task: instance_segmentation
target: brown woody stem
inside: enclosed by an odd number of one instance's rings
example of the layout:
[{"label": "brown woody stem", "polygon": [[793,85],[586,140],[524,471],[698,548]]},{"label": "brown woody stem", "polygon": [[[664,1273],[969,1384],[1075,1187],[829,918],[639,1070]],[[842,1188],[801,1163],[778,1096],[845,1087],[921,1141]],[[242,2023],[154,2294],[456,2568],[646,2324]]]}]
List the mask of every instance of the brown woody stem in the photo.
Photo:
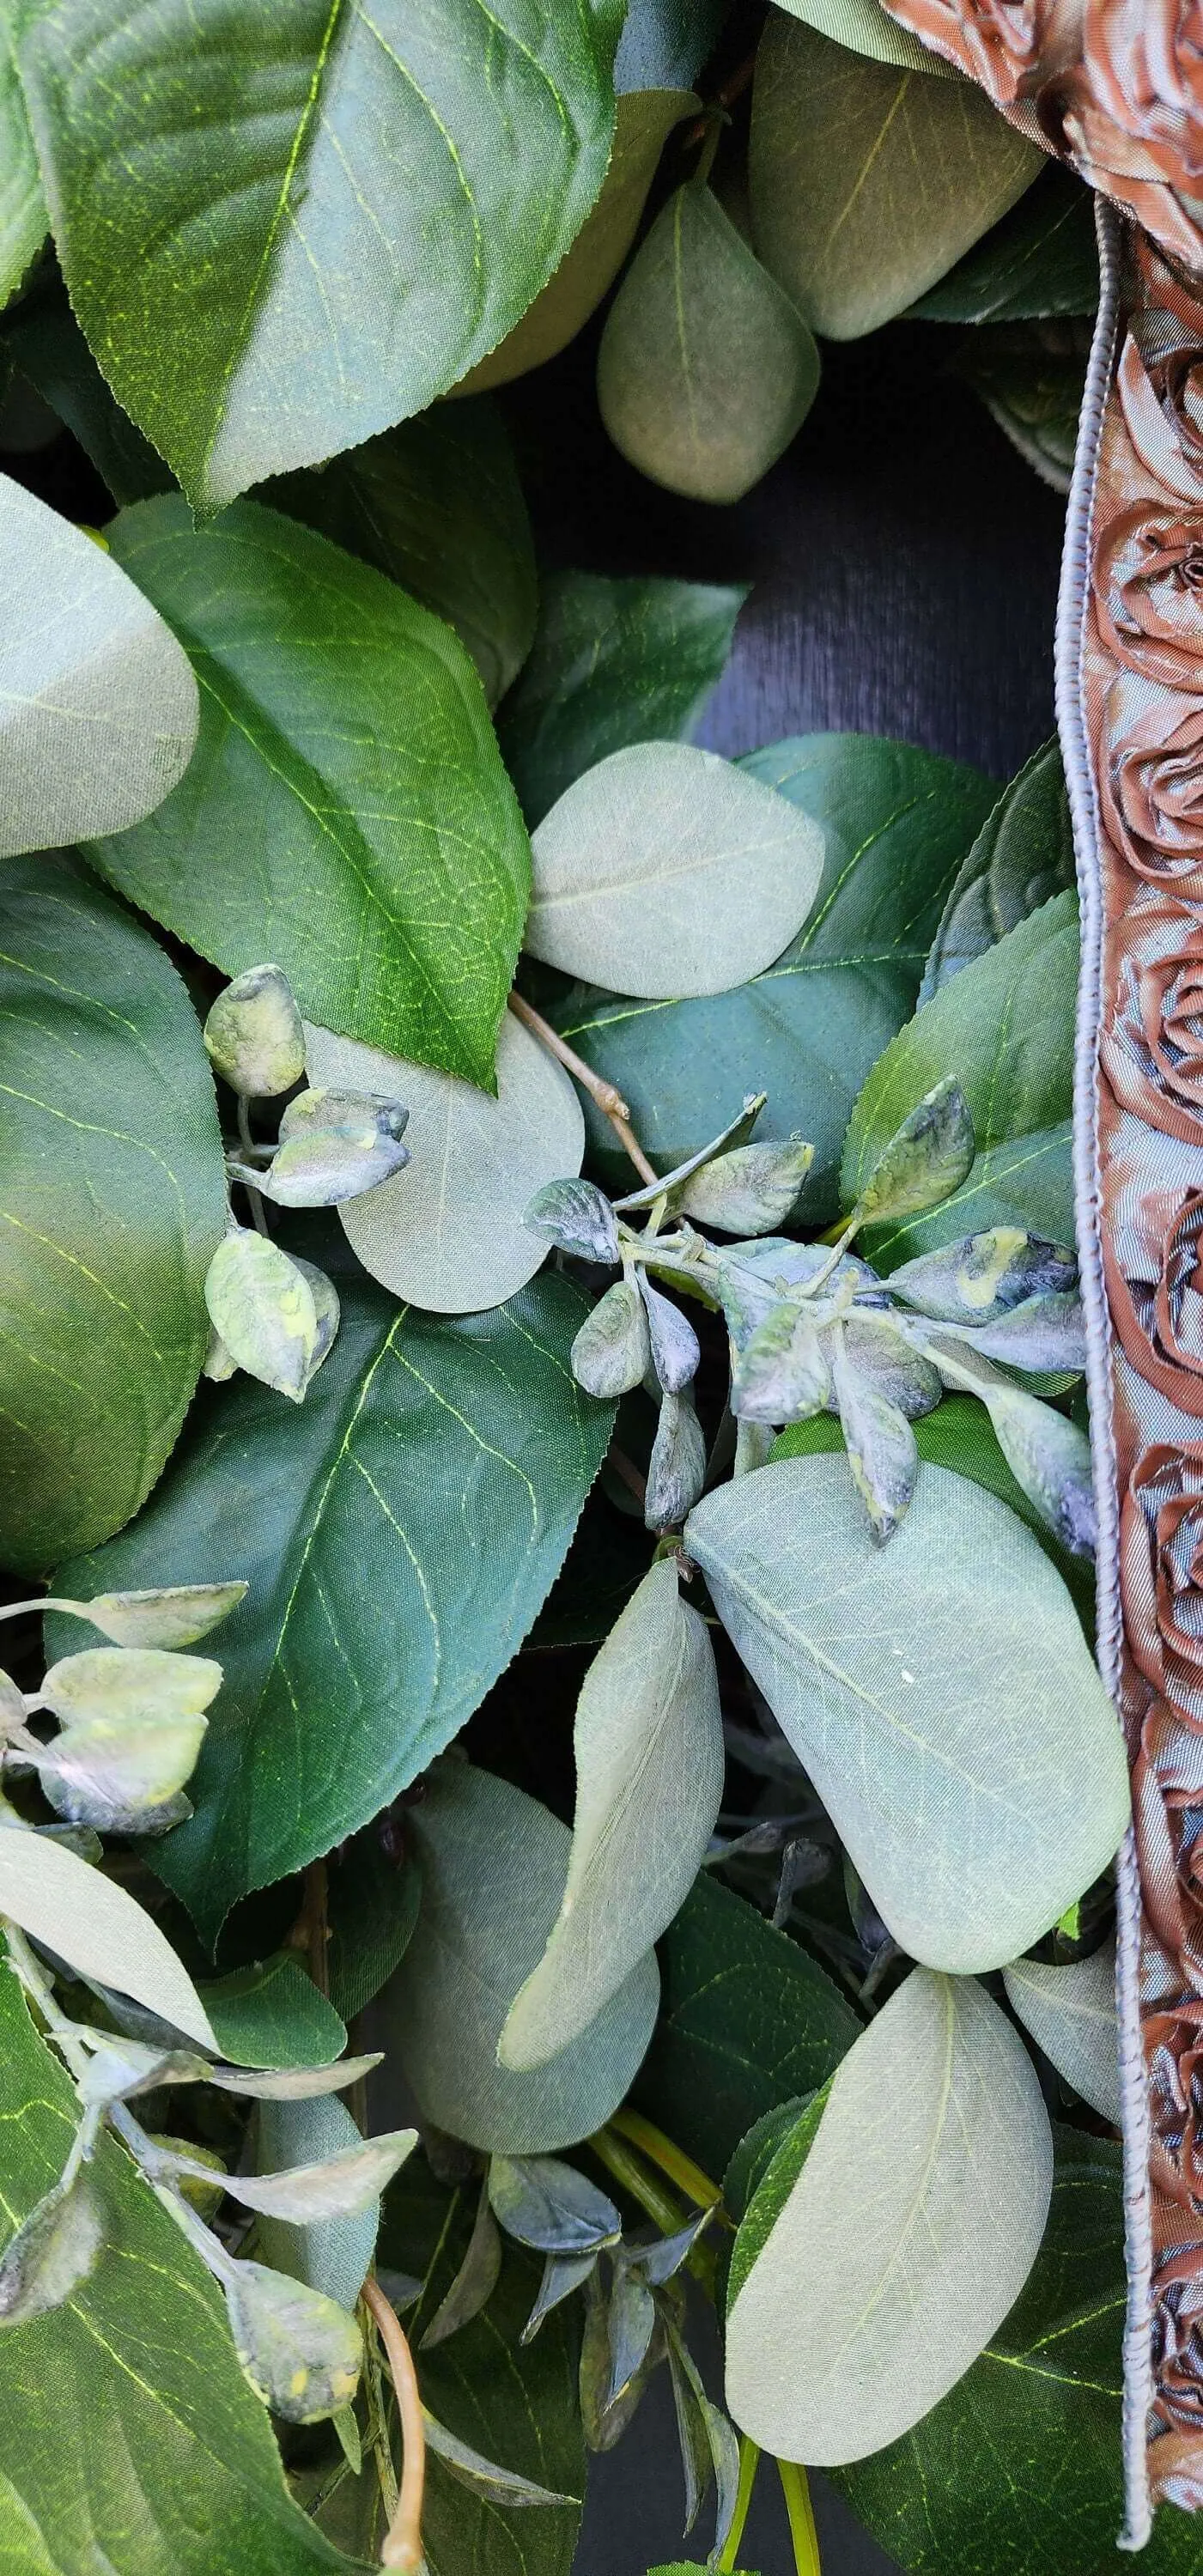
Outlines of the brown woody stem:
[{"label": "brown woody stem", "polygon": [[417,2576],[424,2564],[421,2530],[425,2477],[426,2443],[420,2396],[411,2350],[398,2317],[373,2275],[368,2276],[362,2294],[384,2346],[399,2412],[403,2447],[402,2472],[397,2505],[381,2550],[381,2565]]},{"label": "brown woody stem", "polygon": [[629,1107],[615,1086],[603,1079],[568,1045],[542,1016],[517,991],[511,991],[508,1000],[511,1011],[583,1087],[612,1126],[630,1159],[645,1182],[655,1183],[659,1177],[641,1149],[630,1125]]}]

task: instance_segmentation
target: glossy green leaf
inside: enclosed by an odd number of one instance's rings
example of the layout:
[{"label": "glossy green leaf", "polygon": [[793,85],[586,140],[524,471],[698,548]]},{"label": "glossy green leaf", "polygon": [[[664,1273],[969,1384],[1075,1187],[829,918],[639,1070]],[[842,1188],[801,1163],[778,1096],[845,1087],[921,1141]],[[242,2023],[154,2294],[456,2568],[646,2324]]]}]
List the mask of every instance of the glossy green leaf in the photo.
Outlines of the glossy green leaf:
[{"label": "glossy green leaf", "polygon": [[403,1850],[394,1852],[390,1825],[386,1850],[379,1827],[368,1827],[331,1858],[327,1866],[330,1939],[327,1955],[331,2003],[348,2022],[373,2000],[402,1957],[416,1921],[419,1899],[418,1872]]},{"label": "glossy green leaf", "polygon": [[925,972],[921,998],[925,1001],[965,965],[983,954],[1052,896],[1076,885],[1071,824],[1059,744],[1055,739],[1038,750],[1008,786],[971,846],[949,896]]},{"label": "glossy green leaf", "polygon": [[[565,1281],[547,1275],[498,1312],[450,1324],[403,1310],[370,1283],[345,1280],[340,1336],[299,1412],[246,1380],[206,1392],[188,1442],[137,1524],[117,1545],[69,1567],[71,1593],[174,1578],[200,1561],[243,1572],[251,1588],[222,1631],[223,1686],[191,1789],[196,1816],[155,1850],[155,1865],[212,1937],[231,1903],[337,1844],[385,1806],[457,1732],[519,1646],[558,1569],[609,1436],[610,1411],[576,1392],[567,1357],[585,1302]],[[364,1605],[387,1600],[387,1621]]]},{"label": "glossy green leaf", "polygon": [[719,1615],[799,1756],[884,1920],[902,1949],[929,1966],[964,1973],[1000,1967],[1032,1945],[1109,1863],[1124,1830],[1130,1802],[1122,1740],[1066,1591],[1026,1527],[990,1495],[927,1465],[884,1571],[841,1458],[783,1459],[709,1494],[690,1516],[685,1547],[705,1573]]},{"label": "glossy green leaf", "polygon": [[681,1595],[676,1561],[667,1559],[651,1567],[584,1678],[575,1719],[576,1800],[571,1853],[560,1912],[542,1959],[516,1998],[501,2036],[500,2062],[514,2069],[534,2067],[586,2030],[681,1908],[705,1854],[721,1803],[724,1775],[722,1716],[713,1650],[705,1622]]},{"label": "glossy green leaf", "polygon": [[15,60],[13,29],[6,23],[0,26],[0,304],[5,304],[17,289],[46,238],[48,217]]},{"label": "glossy green leaf", "polygon": [[490,707],[502,697],[527,658],[535,632],[539,592],[529,521],[505,425],[496,405],[484,397],[417,417],[312,470],[277,480],[264,497],[392,578],[408,594],[452,626],[477,665]]},{"label": "glossy green leaf", "polygon": [[359,1261],[391,1292],[433,1312],[458,1315],[496,1306],[524,1287],[546,1258],[547,1241],[523,1222],[531,1197],[551,1180],[578,1174],[584,1151],[584,1122],[573,1081],[532,1033],[507,1009],[497,1038],[495,1099],[456,1078],[386,1056],[313,1026],[307,1028],[308,1065],[314,1081],[398,1092],[410,1108],[405,1137],[410,1159],[405,1169],[364,1196],[340,1205],[340,1222]]},{"label": "glossy green leaf", "polygon": [[823,867],[821,832],[785,798],[717,755],[681,744],[655,742],[612,754],[568,788],[535,831],[533,898],[522,941],[528,952],[566,971],[647,995],[712,994],[759,972],[794,938],[813,905]]},{"label": "glossy green leaf", "polygon": [[0,1830],[0,1910],[82,1976],[118,1990],[218,2055],[218,2043],[194,1984],[157,1924],[124,1888],[60,1844],[11,1824]]},{"label": "glossy green leaf", "polygon": [[[70,2302],[36,2326],[37,2368],[30,2370],[33,2341],[18,2333],[0,2338],[0,2458],[15,2565],[68,2576],[100,2553],[125,2576],[131,2532],[138,2536],[138,2576],[291,2576],[346,2564],[290,2501],[267,2416],[242,2377],[230,2340],[221,2293],[116,2144],[102,2142],[97,2172],[114,2244]],[[0,1971],[0,2088],[7,2138],[4,2185],[6,2224],[20,2223],[57,2179],[76,2125],[77,2107],[69,2079],[35,2034],[14,1979]]]},{"label": "glossy green leaf", "polygon": [[1069,2086],[1101,2116],[1118,2128],[1122,2114],[1115,1993],[1115,1945],[1112,1941],[1089,1957],[1060,1966],[1032,1959],[1018,1959],[1004,1971],[1007,1996],[1017,2016]]},{"label": "glossy green leaf", "polygon": [[326,0],[305,0],[282,15],[262,0],[209,27],[180,0],[115,12],[106,0],[63,0],[49,13],[29,13],[18,55],[71,299],[111,385],[199,505],[214,511],[269,473],[311,463],[423,409],[511,329],[563,257],[602,185],[614,122],[609,73],[618,20],[610,6],[530,17],[507,0],[486,16],[465,0],[443,0],[419,17],[390,0],[375,15],[331,16]]},{"label": "glossy green leaf", "polygon": [[540,1804],[488,1773],[451,1760],[433,1774],[411,1824],[424,1887],[417,1927],[383,2005],[387,2031],[425,2120],[490,2152],[517,2157],[556,2150],[593,2133],[625,2097],[651,2037],[659,1990],[654,1952],[641,1958],[591,2025],[534,2069],[516,2072],[497,2064],[498,2041],[514,1998],[537,1964],[561,1908],[569,1861],[569,1831]]},{"label": "glossy green leaf", "polygon": [[167,624],[105,549],[7,476],[0,476],[0,579],[7,607],[0,671],[0,852],[7,857],[137,825],[168,795],[187,766],[197,740],[198,688],[186,655]]},{"label": "glossy green leaf", "polygon": [[[913,307],[914,314],[927,320],[956,323],[1002,322],[1056,315],[1093,315],[1100,289],[1092,194],[1062,163],[1048,165],[1007,216]],[[928,68],[936,69],[939,57],[926,55]]]},{"label": "glossy green leaf", "polygon": [[[364,2141],[347,2107],[333,2094],[303,2100],[263,2102],[258,2113],[256,2171],[260,2177],[292,2166],[318,2175],[328,2159],[347,2160],[354,2169],[365,2153],[370,2162],[358,2168],[366,2185],[357,2207],[314,2210],[312,2214],[269,2205],[257,2228],[257,2245],[268,2262],[348,2309],[353,2309],[374,2256],[380,2220],[380,2196],[389,2178],[405,2160],[416,2140],[412,2131],[388,2141]],[[254,2181],[244,2191],[241,2184],[230,2186],[254,2208]]]},{"label": "glossy green leaf", "polygon": [[819,385],[819,352],[797,308],[755,256],[709,188],[691,180],[677,189],[646,234],[611,306],[598,353],[597,390],[603,423],[623,456],[661,487],[712,503],[734,503],[761,479],[790,443],[811,407]]},{"label": "glossy green leaf", "polygon": [[775,1931],[753,1906],[703,1874],[659,1947],[663,2003],[653,2042],[635,2088],[634,2101],[709,2172],[721,2176],[747,2130],[763,2113],[825,2082],[856,2037],[860,2025],[848,2001],[806,1951],[784,1933]]},{"label": "glossy green leaf", "polygon": [[854,1108],[845,1146],[842,1187],[851,1206],[890,1136],[938,1080],[954,1074],[968,1102],[977,1148],[975,1165],[960,1190],[930,1214],[869,1232],[862,1248],[876,1266],[888,1270],[916,1254],[997,1224],[1017,1225],[1055,1242],[1072,1243],[1075,1228],[1067,1151],[1072,1104],[1074,1004],[1078,957],[1077,900],[1067,891],[1044,905],[951,979],[897,1036],[876,1064]]},{"label": "glossy green leaf", "polygon": [[[0,1554],[8,1565],[38,1573],[67,1549],[97,1544],[135,1511],[160,1472],[182,1423],[206,1347],[203,1277],[225,1225],[225,1187],[213,1091],[196,1021],[182,983],[153,940],[97,887],[72,858],[57,856],[11,862],[0,871],[0,1079],[6,1095],[3,1220],[6,1244],[0,1396],[7,1422],[0,1496]],[[194,1556],[181,1575],[200,1571]]]},{"label": "glossy green leaf", "polygon": [[542,581],[539,621],[529,659],[498,720],[503,755],[532,829],[572,782],[609,753],[643,740],[691,739],[730,653],[735,620],[748,592],[742,587],[569,571],[549,574]]},{"label": "glossy green leaf", "polygon": [[224,2059],[258,2069],[321,2066],[336,2058],[346,2045],[346,2028],[337,2010],[319,1991],[294,1954],[284,1952],[218,1979],[202,1983],[202,1997]]},{"label": "glossy green leaf", "polygon": [[1062,496],[1068,495],[1076,451],[1092,325],[1088,321],[990,326],[974,332],[958,354],[958,370],[978,393],[990,415],[1041,480]]},{"label": "glossy green leaf", "polygon": [[764,2116],[741,2143],[723,2181],[723,2205],[737,2229],[735,2243],[730,2247],[723,2304],[728,2311],[783,2210],[813,2143],[835,2079],[831,2077],[824,2086],[801,2100]]},{"label": "glossy green leaf", "polygon": [[749,156],[752,223],[757,252],[814,330],[833,339],[850,339],[873,330],[912,304],[1006,213],[1044,165],[1039,147],[1017,133],[973,84],[869,60],[775,11],[758,48]]},{"label": "glossy green leaf", "polygon": [[730,8],[730,0],[630,0],[615,61],[615,86],[620,93],[669,85],[693,86],[705,66]]},{"label": "glossy green leaf", "polygon": [[976,2359],[1022,2290],[1043,2236],[1052,2183],[1053,2141],[1035,2070],[1016,2031],[979,1985],[916,1969],[879,2013],[840,2066],[800,2174],[729,2310],[726,2337],[727,2397],[740,2428],[778,2456],[825,2466],[878,2451],[923,2418]]},{"label": "glossy green leaf", "polygon": [[[873,1065],[914,1006],[926,958],[956,873],[997,792],[976,770],[871,736],[831,734],[798,738],[753,755],[746,766],[819,823],[827,844],[819,893],[799,936],[760,978],[721,997],[647,1005],[599,993],[573,993],[553,1014],[562,1033],[627,1099],[639,1137],[660,1166],[677,1164],[720,1127],[751,1079],[769,1092],[757,1139],[782,1141],[798,1131],[817,1148],[798,1208],[805,1219],[822,1225],[834,1214],[840,1153],[852,1106]],[[625,1165],[606,1123],[586,1104],[590,1144],[597,1167],[612,1183]]]},{"label": "glossy green leaf", "polygon": [[[279,514],[245,501],[209,530],[197,530],[184,500],[167,496],[124,511],[108,530],[114,556],[185,641],[202,688],[201,735],[190,773],[149,823],[91,848],[91,860],[138,905],[231,975],[274,955],[309,1018],[490,1087],[497,1026],[511,977],[530,882],[526,835],[497,751],[478,676],[456,636],[380,573]],[[254,830],[255,867],[247,866],[247,828]]]},{"label": "glossy green leaf", "polygon": [[611,154],[600,194],[566,258],[508,337],[469,372],[455,391],[472,394],[504,384],[553,358],[578,334],[610,288],[633,242],[665,141],[673,128],[700,103],[687,90],[660,89],[627,93],[618,99]]}]

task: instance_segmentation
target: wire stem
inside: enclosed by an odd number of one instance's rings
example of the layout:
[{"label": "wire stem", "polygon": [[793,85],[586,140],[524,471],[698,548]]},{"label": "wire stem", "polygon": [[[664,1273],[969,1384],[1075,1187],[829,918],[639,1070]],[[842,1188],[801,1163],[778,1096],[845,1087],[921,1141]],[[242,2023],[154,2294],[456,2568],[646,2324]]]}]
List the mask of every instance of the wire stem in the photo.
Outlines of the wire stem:
[{"label": "wire stem", "polygon": [[614,1086],[602,1078],[568,1045],[542,1016],[517,991],[511,991],[508,1000],[511,1011],[583,1087],[612,1126],[628,1156],[645,1182],[655,1184],[659,1177],[643,1152],[632,1130],[628,1105]]},{"label": "wire stem", "polygon": [[387,2358],[400,2417],[403,2448],[402,2472],[397,2505],[381,2550],[381,2565],[417,2576],[424,2564],[421,2528],[425,2478],[426,2441],[419,2388],[409,2343],[397,2315],[373,2275],[368,2276],[362,2294],[379,2332]]},{"label": "wire stem", "polygon": [[797,2576],[822,2576],[819,2548],[806,2471],[801,2465],[779,2460],[777,2464],[791,2532]]},{"label": "wire stem", "polygon": [[739,2483],[732,2523],[716,2568],[716,2576],[730,2576],[735,2567],[749,2509],[753,2487],[761,2454],[757,2445],[746,2435],[740,2438],[740,2462]]}]

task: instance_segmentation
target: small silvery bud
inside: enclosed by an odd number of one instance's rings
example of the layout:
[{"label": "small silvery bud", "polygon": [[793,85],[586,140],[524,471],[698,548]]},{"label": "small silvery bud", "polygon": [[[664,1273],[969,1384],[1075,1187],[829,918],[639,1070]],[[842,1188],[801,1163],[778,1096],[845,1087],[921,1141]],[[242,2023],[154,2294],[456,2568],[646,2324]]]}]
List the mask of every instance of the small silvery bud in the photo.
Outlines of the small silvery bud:
[{"label": "small silvery bud", "polygon": [[304,2425],[326,2419],[355,2396],[362,2364],[362,2339],[355,2319],[332,2300],[287,2275],[252,2261],[234,2264],[223,2278],[234,2345],[246,2376],[266,2404],[286,2420]]},{"label": "small silvery bud", "polygon": [[644,1510],[646,1527],[655,1531],[679,1525],[702,1493],[705,1480],[707,1445],[689,1395],[666,1392],[662,1397],[659,1420],[648,1469]]},{"label": "small silvery bud", "polygon": [[547,1235],[559,1248],[578,1258],[608,1266],[616,1266],[620,1257],[618,1234],[611,1202],[591,1182],[579,1176],[549,1183],[535,1195],[525,1210],[523,1224],[533,1231]]},{"label": "small silvery bud", "polygon": [[967,1103],[957,1082],[949,1076],[934,1086],[909,1114],[886,1145],[856,1203],[854,1213],[861,1223],[874,1224],[924,1212],[951,1196],[971,1172],[975,1154],[974,1131]]},{"label": "small silvery bud", "polygon": [[639,1386],[650,1362],[650,1344],[646,1314],[637,1288],[626,1279],[608,1289],[581,1326],[572,1344],[571,1365],[575,1381],[594,1397],[613,1399]]},{"label": "small silvery bud", "polygon": [[857,1488],[866,1506],[873,1535],[882,1545],[891,1538],[911,1504],[918,1472],[918,1454],[914,1435],[906,1416],[859,1373],[848,1359],[840,1326],[833,1333],[833,1380],[850,1468]]},{"label": "small silvery bud", "polygon": [[1032,1297],[1067,1291],[1077,1284],[1077,1265],[1072,1253],[1017,1228],[1000,1226],[960,1239],[901,1265],[889,1278],[890,1293],[918,1313],[934,1320],[972,1325],[986,1325]]},{"label": "small silvery bud", "polygon": [[288,1090],[303,1077],[305,1066],[303,1026],[297,1003],[282,970],[271,963],[251,968],[233,980],[215,1002],[204,1025],[204,1041],[215,1070],[235,1092],[246,1098],[276,1096]]},{"label": "small silvery bud", "polygon": [[700,1346],[692,1326],[680,1310],[656,1290],[641,1272],[639,1276],[639,1286],[646,1310],[652,1362],[660,1388],[667,1394],[678,1394],[693,1380],[700,1361]]},{"label": "small silvery bud", "polygon": [[228,1234],[212,1258],[205,1282],[205,1296],[211,1322],[237,1366],[295,1402],[302,1401],[319,1341],[318,1319],[312,1289],[299,1264],[255,1231],[237,1229]]},{"label": "small silvery bud", "polygon": [[0,2327],[22,2324],[63,2304],[94,2268],[104,2243],[102,2216],[88,2178],[80,2174],[68,2186],[56,2185],[39,2201],[9,2241],[0,2260]]},{"label": "small silvery bud", "polygon": [[365,1194],[403,1169],[411,1157],[399,1139],[409,1117],[403,1104],[380,1097],[310,1089],[290,1104],[281,1121],[278,1149],[265,1174],[233,1166],[234,1177],[260,1190],[275,1203],[295,1207],[328,1206]]},{"label": "small silvery bud", "polygon": [[830,1371],[811,1312],[785,1300],[772,1309],[750,1337],[736,1363],[731,1383],[731,1409],[737,1419],[777,1425],[805,1420],[823,1410],[831,1400]]},{"label": "small silvery bud", "polygon": [[222,1383],[230,1379],[237,1372],[237,1363],[217,1332],[211,1324],[207,1349],[202,1365],[202,1375],[211,1382]]}]

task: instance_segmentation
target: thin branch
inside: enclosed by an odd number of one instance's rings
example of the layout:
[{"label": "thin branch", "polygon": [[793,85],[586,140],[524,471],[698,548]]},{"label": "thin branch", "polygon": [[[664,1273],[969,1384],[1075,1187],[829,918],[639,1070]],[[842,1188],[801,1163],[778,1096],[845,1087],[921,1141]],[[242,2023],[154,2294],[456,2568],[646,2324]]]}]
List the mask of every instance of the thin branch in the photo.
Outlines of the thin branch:
[{"label": "thin branch", "polygon": [[642,2114],[624,2105],[613,2114],[609,2126],[630,2141],[692,2200],[702,2209],[718,2206],[722,2197],[721,2189],[688,2155]]},{"label": "thin branch", "polygon": [[704,112],[688,130],[682,140],[682,148],[688,148],[704,140],[714,109],[728,110],[751,84],[756,66],[756,54],[754,50],[746,56],[716,91],[713,101],[708,103],[709,113]]},{"label": "thin branch", "polygon": [[797,2464],[779,2460],[777,2464],[789,2522],[797,2576],[822,2576],[819,2548],[806,2470]]},{"label": "thin branch", "polygon": [[608,1462],[642,1508],[646,1501],[646,1479],[622,1449],[612,1444],[607,1454]]},{"label": "thin branch", "polygon": [[609,1122],[641,1177],[647,1183],[656,1183],[659,1177],[643,1152],[631,1128],[629,1107],[616,1087],[603,1079],[568,1045],[542,1016],[517,991],[511,991],[508,1000],[511,1011],[583,1087]]},{"label": "thin branch", "polygon": [[373,2275],[368,2275],[362,2295],[376,2325],[386,2353],[400,2417],[403,2448],[402,2473],[397,2506],[381,2549],[381,2565],[417,2576],[424,2563],[421,2529],[424,2494],[426,2443],[419,2388],[409,2343],[397,2315]]},{"label": "thin branch", "polygon": [[735,2508],[727,2539],[717,2563],[718,2576],[728,2576],[735,2568],[749,2507],[760,2456],[759,2447],[746,2436],[740,2436],[740,2476]]},{"label": "thin branch", "polygon": [[[239,1138],[248,1157],[253,1155],[256,1150],[249,1117],[249,1105],[245,1097],[240,1094],[237,1100],[237,1119]],[[271,1238],[261,1193],[248,1184],[243,1183],[255,1228],[267,1239]]]}]

